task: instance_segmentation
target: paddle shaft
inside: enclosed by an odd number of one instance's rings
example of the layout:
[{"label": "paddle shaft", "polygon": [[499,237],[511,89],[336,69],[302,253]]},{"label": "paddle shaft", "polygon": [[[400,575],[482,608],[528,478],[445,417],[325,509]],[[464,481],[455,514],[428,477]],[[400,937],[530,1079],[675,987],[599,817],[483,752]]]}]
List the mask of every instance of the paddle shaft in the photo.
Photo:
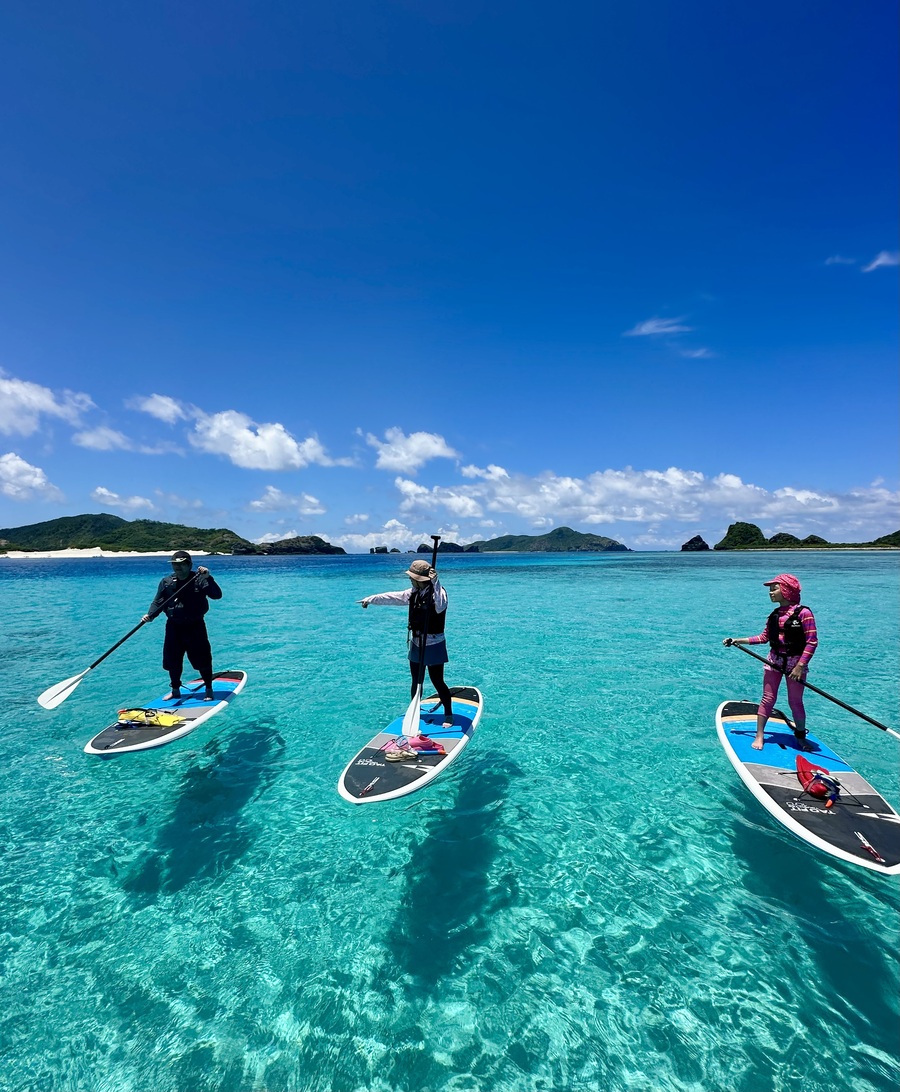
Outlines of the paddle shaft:
[{"label": "paddle shaft", "polygon": [[[117,642],[86,669],[86,672],[92,670],[132,636],[144,625],[147,624],[142,618],[142,621]],[[188,585],[194,581],[199,574],[195,573],[190,579],[160,605],[160,610],[178,596],[179,593]]]},{"label": "paddle shaft", "polygon": [[[896,731],[872,718],[808,682],[802,680],[802,685],[881,730],[899,738],[900,736]],[[786,676],[787,672],[773,664],[765,658],[747,648],[742,644],[732,643],[732,647],[736,647],[773,669]]]},{"label": "paddle shaft", "polygon": [[[417,691],[420,702],[423,687],[425,672],[425,652],[427,637],[427,624],[428,620],[427,615],[423,623],[423,629],[419,637],[419,653],[420,657],[417,675]],[[431,565],[432,569],[436,569],[436,563],[440,536],[435,535],[431,535],[433,542],[432,560]]]}]

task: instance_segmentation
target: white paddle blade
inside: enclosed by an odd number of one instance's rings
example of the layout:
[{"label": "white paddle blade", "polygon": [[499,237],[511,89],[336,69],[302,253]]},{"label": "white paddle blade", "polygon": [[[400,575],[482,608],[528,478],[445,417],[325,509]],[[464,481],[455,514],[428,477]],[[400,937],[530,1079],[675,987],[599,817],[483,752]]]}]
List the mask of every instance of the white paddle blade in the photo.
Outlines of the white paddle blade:
[{"label": "white paddle blade", "polygon": [[421,689],[417,689],[415,696],[412,699],[405,713],[402,724],[402,734],[408,738],[419,735],[420,727],[420,719]]},{"label": "white paddle blade", "polygon": [[72,693],[86,674],[87,670],[80,674],[58,683],[45,690],[37,699],[39,706],[49,710],[57,707]]}]

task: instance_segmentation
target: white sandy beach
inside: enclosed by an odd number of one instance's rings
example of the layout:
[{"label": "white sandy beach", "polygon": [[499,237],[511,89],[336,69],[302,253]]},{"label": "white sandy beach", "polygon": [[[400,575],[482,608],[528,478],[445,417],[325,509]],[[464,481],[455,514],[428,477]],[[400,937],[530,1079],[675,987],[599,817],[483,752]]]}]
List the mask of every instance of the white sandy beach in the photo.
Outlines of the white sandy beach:
[{"label": "white sandy beach", "polygon": [[[1,556],[12,560],[25,559],[48,559],[115,558],[170,557],[173,550],[147,552],[127,551],[116,551],[104,550],[96,548],[70,548],[53,551],[9,551]],[[191,557],[209,556],[207,551],[191,551]]]}]

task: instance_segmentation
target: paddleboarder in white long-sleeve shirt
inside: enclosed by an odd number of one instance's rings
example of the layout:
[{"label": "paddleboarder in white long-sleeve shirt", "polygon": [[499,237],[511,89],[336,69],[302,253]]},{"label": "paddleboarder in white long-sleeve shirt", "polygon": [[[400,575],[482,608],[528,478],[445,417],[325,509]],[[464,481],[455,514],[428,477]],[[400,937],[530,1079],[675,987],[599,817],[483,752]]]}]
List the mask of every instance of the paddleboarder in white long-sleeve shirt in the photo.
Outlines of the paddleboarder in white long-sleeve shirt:
[{"label": "paddleboarder in white long-sleeve shirt", "polygon": [[360,602],[363,608],[373,605],[395,605],[408,607],[409,659],[412,682],[411,697],[415,696],[418,684],[419,668],[423,658],[419,649],[421,633],[425,633],[424,662],[430,679],[443,706],[445,718],[444,728],[453,724],[452,696],[444,678],[444,664],[449,661],[444,630],[448,598],[435,569],[425,560],[419,559],[412,562],[406,573],[412,586],[402,591],[380,593],[366,597]]}]

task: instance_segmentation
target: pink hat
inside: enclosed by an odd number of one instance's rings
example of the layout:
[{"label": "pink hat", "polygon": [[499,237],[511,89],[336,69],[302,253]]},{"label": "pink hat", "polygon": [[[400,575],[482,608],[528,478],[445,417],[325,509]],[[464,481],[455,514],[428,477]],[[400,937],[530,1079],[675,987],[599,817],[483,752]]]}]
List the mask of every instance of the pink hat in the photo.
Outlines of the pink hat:
[{"label": "pink hat", "polygon": [[769,587],[778,585],[786,601],[791,604],[800,603],[801,595],[801,586],[799,581],[794,575],[784,573],[769,581],[764,582],[764,585]]}]

